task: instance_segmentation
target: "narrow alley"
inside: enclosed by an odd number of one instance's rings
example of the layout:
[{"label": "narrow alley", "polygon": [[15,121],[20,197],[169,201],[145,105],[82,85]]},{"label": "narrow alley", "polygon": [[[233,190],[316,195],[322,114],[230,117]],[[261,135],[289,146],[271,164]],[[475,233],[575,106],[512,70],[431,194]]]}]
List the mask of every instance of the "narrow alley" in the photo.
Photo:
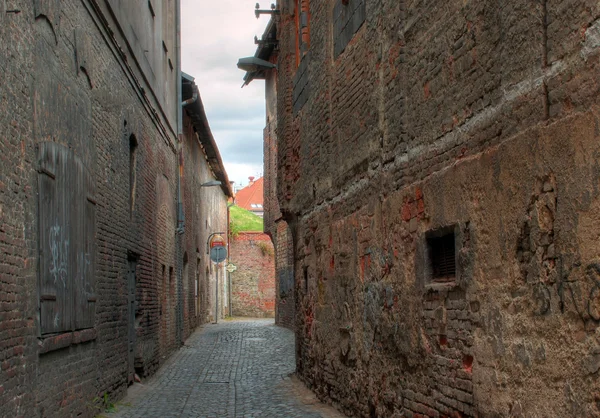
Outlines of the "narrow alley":
[{"label": "narrow alley", "polygon": [[600,418],[600,0],[372,0],[0,0],[0,399],[0,418],[262,417],[455,418]]},{"label": "narrow alley", "polygon": [[105,418],[162,417],[342,417],[331,407],[321,404],[313,394],[292,374],[295,368],[294,355],[294,336],[292,331],[275,325],[272,319],[238,320],[203,326],[187,340],[185,345],[169,359],[154,377],[144,384],[136,384],[130,389],[127,397],[114,406],[115,412],[102,414]]}]

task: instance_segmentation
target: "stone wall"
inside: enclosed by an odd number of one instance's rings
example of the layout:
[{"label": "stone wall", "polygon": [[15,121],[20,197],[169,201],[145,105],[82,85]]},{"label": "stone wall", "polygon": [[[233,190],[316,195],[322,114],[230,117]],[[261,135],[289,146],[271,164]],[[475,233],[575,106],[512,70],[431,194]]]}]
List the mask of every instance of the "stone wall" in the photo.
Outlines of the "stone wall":
[{"label": "stone wall", "polygon": [[[598,4],[588,1],[496,2],[365,2],[364,17],[358,1],[310,1],[310,47],[305,55],[298,56],[296,2],[279,2],[278,153],[277,191],[283,216],[293,239],[298,373],[322,399],[333,403],[347,413],[362,416],[599,416],[597,396],[600,346],[598,304],[599,260],[597,237],[600,174],[593,156],[598,155],[598,89],[593,80],[598,77]],[[303,88],[310,96],[299,106],[294,93],[297,69],[307,73]],[[358,16],[363,24],[351,21],[351,31],[339,27],[344,15]]]},{"label": "stone wall", "polygon": [[250,317],[275,317],[275,274],[274,251],[273,245],[270,239],[266,234],[258,232],[240,232],[231,242],[230,247],[231,251],[230,262],[236,264],[237,270],[230,273],[231,285],[231,303],[233,316]]}]

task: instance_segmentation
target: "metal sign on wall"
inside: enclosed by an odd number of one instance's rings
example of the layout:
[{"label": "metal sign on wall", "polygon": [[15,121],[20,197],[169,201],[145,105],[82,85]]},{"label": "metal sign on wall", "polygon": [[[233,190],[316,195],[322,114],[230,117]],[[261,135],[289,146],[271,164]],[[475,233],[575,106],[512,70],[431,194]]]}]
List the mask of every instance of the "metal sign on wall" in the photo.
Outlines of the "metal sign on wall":
[{"label": "metal sign on wall", "polygon": [[220,263],[226,260],[227,256],[227,251],[226,247],[217,246],[210,249],[210,258],[212,262],[216,263]]},{"label": "metal sign on wall", "polygon": [[221,263],[227,259],[227,252],[226,243],[223,237],[219,235],[214,235],[210,240],[209,247],[210,245],[210,258],[212,262],[217,263]]}]

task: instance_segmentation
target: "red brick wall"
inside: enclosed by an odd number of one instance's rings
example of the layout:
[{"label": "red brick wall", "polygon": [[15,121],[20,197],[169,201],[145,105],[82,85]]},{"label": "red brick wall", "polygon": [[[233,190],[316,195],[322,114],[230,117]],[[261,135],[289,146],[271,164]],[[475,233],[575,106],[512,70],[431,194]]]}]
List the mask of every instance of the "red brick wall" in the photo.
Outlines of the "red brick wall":
[{"label": "red brick wall", "polygon": [[[31,161],[35,160],[34,145],[29,140],[33,135],[31,100],[34,91],[33,76],[28,72],[16,71],[23,66],[32,67],[34,62],[34,51],[32,47],[35,37],[34,26],[21,24],[20,20],[14,19],[0,5],[0,38],[6,40],[0,47],[0,72],[2,76],[0,87],[0,129],[3,133],[0,142],[0,307],[0,389],[0,415],[17,416],[18,412],[30,416],[34,416],[35,387],[33,383],[36,371],[35,363],[37,337],[36,310],[37,302],[28,296],[37,293],[35,225],[36,216],[28,202],[35,202],[35,175],[29,167]],[[23,0],[11,3],[11,8],[24,9],[30,6],[30,2]],[[32,12],[27,16],[33,20]]]},{"label": "red brick wall", "polygon": [[242,232],[234,238],[230,245],[231,250],[230,261],[237,266],[237,270],[231,273],[232,316],[255,317],[275,317],[275,274],[274,249],[269,237],[265,233]]},{"label": "red brick wall", "polygon": [[[153,96],[153,89],[162,84],[147,86],[126,44],[112,38],[121,33],[103,1],[96,10],[89,1],[69,0],[46,2],[15,0],[0,4],[0,37],[5,40],[0,47],[0,130],[3,134],[0,144],[0,416],[29,417],[96,416],[99,400],[106,394],[112,402],[126,394],[128,372],[128,259],[137,258],[135,297],[137,303],[131,320],[136,336],[134,363],[139,375],[150,376],[178,345],[171,336],[175,300],[173,288],[163,276],[177,265],[175,241],[177,164],[174,129]],[[94,327],[83,331],[65,332],[55,335],[41,335],[39,276],[46,273],[38,270],[40,254],[48,254],[48,243],[40,240],[40,219],[47,209],[38,198],[40,176],[39,145],[43,142],[56,143],[68,149],[84,163],[94,182],[95,220],[93,254],[95,258],[95,287],[89,303],[95,304]],[[136,158],[132,168],[130,154],[130,135],[137,139]],[[130,170],[135,171],[135,204],[131,202]],[[76,259],[81,255],[66,251],[64,257]],[[4,6],[21,13],[5,13]],[[41,7],[36,18],[34,3]],[[68,277],[76,277],[78,273],[71,270]],[[174,107],[164,111],[172,116]]]},{"label": "red brick wall", "polygon": [[276,323],[293,330],[295,326],[295,294],[294,290],[295,284],[293,262],[293,246],[291,233],[286,221],[279,220],[276,225],[277,226],[276,237],[276,256],[275,265],[277,282],[276,283],[276,294],[277,298],[276,309]]},{"label": "red brick wall", "polygon": [[[293,274],[293,259],[291,237],[287,223],[283,220],[277,197],[277,183],[278,142],[276,130],[277,124],[277,72],[274,70],[267,73],[265,83],[265,91],[267,115],[266,126],[263,132],[264,142],[263,146],[264,154],[264,232],[270,236],[274,246],[275,258],[275,320],[277,324],[293,329],[295,308],[293,288],[294,284]],[[269,59],[273,62],[277,62],[277,54],[273,53]]]},{"label": "red brick wall", "polygon": [[[277,195],[277,137],[276,133],[277,119],[277,108],[276,71],[271,71],[267,73],[265,83],[265,96],[267,104],[266,121],[266,125],[263,131],[263,160],[265,176],[264,177],[264,194],[263,198],[264,216],[264,232],[274,237],[276,230],[276,223],[281,217]],[[276,63],[276,54],[270,59]]]}]

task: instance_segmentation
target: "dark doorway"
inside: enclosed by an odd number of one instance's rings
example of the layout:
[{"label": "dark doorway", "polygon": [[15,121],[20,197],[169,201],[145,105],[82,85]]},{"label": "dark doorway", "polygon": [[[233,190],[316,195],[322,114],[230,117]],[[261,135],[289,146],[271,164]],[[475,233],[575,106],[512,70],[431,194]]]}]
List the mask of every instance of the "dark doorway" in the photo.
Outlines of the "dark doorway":
[{"label": "dark doorway", "polygon": [[188,284],[188,277],[189,273],[188,268],[188,256],[186,251],[183,257],[181,278],[178,284],[178,292],[177,315],[177,331],[178,335],[177,337],[179,345],[183,345],[185,340],[185,331],[184,327],[185,315],[187,312]]},{"label": "dark doorway", "polygon": [[135,372],[134,364],[135,356],[136,331],[135,324],[136,300],[136,279],[137,257],[131,254],[128,258],[127,291],[128,299],[128,359],[128,384],[132,384],[134,380]]},{"label": "dark doorway", "polygon": [[195,287],[194,296],[196,323],[199,324],[200,306],[200,278],[201,268],[200,263],[201,259],[197,250],[197,255],[195,275]]}]

